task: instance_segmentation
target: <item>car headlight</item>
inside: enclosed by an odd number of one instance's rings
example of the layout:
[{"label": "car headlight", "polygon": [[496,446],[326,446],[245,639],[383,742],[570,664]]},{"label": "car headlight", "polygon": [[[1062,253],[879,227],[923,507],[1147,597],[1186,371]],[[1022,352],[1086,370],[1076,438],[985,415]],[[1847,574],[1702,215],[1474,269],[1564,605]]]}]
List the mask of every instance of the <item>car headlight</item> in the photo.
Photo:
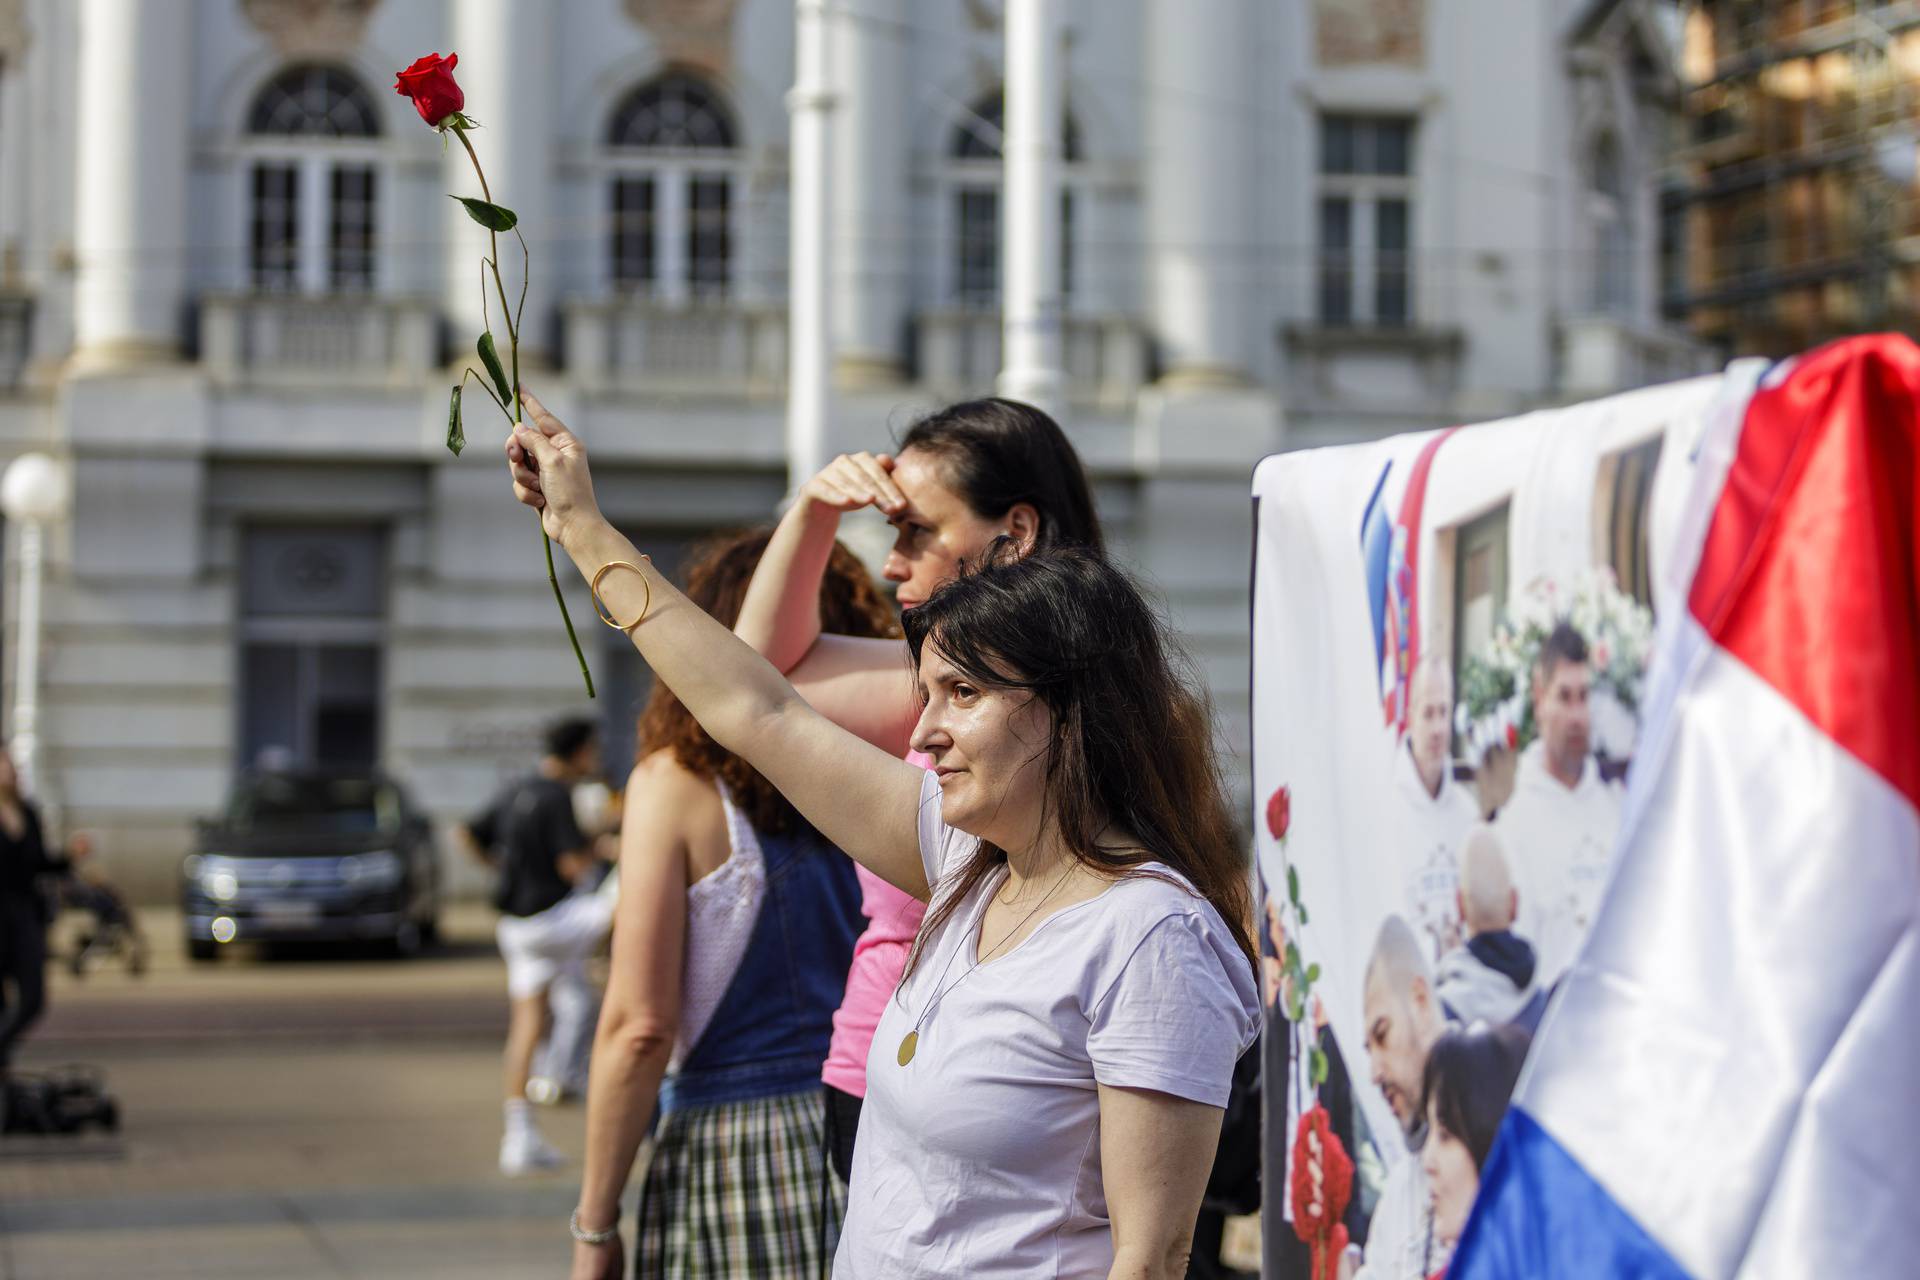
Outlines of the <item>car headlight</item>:
[{"label": "car headlight", "polygon": [[343,873],[348,883],[364,888],[386,888],[397,884],[402,877],[403,866],[397,854],[390,850],[379,850],[343,859]]},{"label": "car headlight", "polygon": [[218,901],[229,901],[237,895],[238,887],[237,877],[230,871],[215,871],[205,875],[202,880],[202,886],[210,897]]},{"label": "car headlight", "polygon": [[181,866],[181,873],[184,878],[191,881],[198,881],[201,877],[204,861],[200,854],[189,854],[183,860]]}]

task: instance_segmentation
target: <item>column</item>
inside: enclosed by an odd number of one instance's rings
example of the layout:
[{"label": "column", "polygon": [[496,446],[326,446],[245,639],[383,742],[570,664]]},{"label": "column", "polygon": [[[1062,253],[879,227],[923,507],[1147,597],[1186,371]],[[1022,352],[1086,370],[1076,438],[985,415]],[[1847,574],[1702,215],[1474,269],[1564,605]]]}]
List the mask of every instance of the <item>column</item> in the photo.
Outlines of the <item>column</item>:
[{"label": "column", "polygon": [[1254,45],[1246,0],[1209,0],[1204,21],[1189,0],[1147,0],[1145,36],[1145,150],[1143,178],[1153,321],[1166,363],[1165,381],[1174,384],[1235,386],[1245,379],[1251,323],[1248,282],[1255,276],[1251,254],[1254,161],[1248,125],[1255,117],[1252,68]]},{"label": "column", "polygon": [[1061,176],[1064,98],[1064,14],[1062,0],[1005,0],[1005,113],[1002,245],[1004,332],[1000,393],[1058,414],[1063,401],[1062,340],[1063,300],[1060,287]]},{"label": "column", "polygon": [[836,379],[843,388],[893,385],[903,378],[911,234],[909,205],[910,113],[901,107],[912,98],[909,88],[911,23],[904,0],[838,0],[832,31],[832,59],[835,76],[833,216],[830,233],[833,243],[833,325]]},{"label": "column", "polygon": [[829,227],[830,139],[834,101],[828,63],[831,40],[827,0],[796,0],[796,77],[787,101],[791,117],[789,309],[789,385],[787,443],[790,491],[794,491],[825,464],[832,350],[832,317],[827,294],[831,245]]},{"label": "column", "polygon": [[75,297],[76,359],[88,364],[109,365],[178,358],[186,293],[187,194],[194,30],[191,0],[79,0],[78,22],[75,246],[78,270]]},{"label": "column", "polygon": [[[515,211],[532,256],[531,275],[521,325],[521,364],[547,362],[555,329],[555,282],[562,267],[550,195],[555,181],[553,116],[554,16],[543,6],[504,0],[452,0],[451,45],[460,58],[455,72],[466,97],[466,113],[482,127],[469,135],[483,165],[494,202]],[[482,317],[481,272],[489,237],[456,202],[447,201],[448,251],[445,301],[457,351],[470,355],[486,325]],[[500,266],[509,301],[517,304],[522,275],[520,242],[510,232],[499,237]],[[454,142],[445,153],[450,192],[479,196],[481,192],[464,149]],[[493,334],[505,361],[506,331],[495,294],[488,294]]]}]

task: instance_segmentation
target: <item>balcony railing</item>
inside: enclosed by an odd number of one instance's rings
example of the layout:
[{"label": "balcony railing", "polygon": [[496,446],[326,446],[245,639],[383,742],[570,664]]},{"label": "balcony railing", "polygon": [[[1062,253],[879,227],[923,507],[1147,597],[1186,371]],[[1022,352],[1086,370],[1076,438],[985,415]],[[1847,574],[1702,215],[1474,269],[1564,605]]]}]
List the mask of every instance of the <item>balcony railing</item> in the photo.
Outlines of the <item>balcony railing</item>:
[{"label": "balcony railing", "polygon": [[702,301],[679,304],[639,299],[581,300],[562,304],[564,358],[573,383],[584,390],[723,397],[776,398],[785,392],[787,371],[787,315],[783,306]]},{"label": "balcony railing", "polygon": [[[1130,405],[1147,378],[1147,339],[1143,328],[1129,316],[1071,316],[1064,323],[1063,352],[1068,399],[1079,404],[1120,409]],[[999,312],[955,309],[921,313],[915,326],[919,380],[936,394],[946,398],[991,394],[1002,363],[1002,322]]]},{"label": "balcony railing", "polygon": [[224,385],[402,387],[418,384],[432,368],[435,360],[435,304],[429,299],[385,299],[356,296],[304,296],[265,294],[215,294],[200,299],[200,348],[203,362],[213,380]]},{"label": "balcony railing", "polygon": [[0,293],[0,393],[10,393],[19,389],[31,352],[33,295],[5,290]]},{"label": "balcony railing", "polygon": [[1562,393],[1575,396],[1596,396],[1657,384],[1711,371],[1715,365],[1711,349],[1674,330],[1643,328],[1609,316],[1588,316],[1564,321],[1561,330]]}]

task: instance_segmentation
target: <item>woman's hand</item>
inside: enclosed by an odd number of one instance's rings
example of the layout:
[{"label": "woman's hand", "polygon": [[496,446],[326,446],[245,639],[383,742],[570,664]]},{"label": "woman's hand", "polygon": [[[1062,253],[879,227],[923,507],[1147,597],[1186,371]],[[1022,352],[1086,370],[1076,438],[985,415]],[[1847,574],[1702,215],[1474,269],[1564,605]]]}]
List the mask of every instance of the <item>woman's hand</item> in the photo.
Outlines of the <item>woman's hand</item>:
[{"label": "woman's hand", "polygon": [[575,1242],[569,1280],[624,1280],[624,1250],[621,1238],[617,1234],[603,1244],[597,1245]]},{"label": "woman's hand", "polygon": [[516,500],[539,511],[546,534],[565,548],[576,531],[602,519],[594,497],[585,446],[524,387],[520,397],[531,419],[516,426],[505,445]]},{"label": "woman's hand", "polygon": [[891,455],[861,452],[839,456],[803,485],[798,495],[801,499],[841,513],[851,512],[872,505],[890,518],[907,509],[907,500],[892,478],[895,461]]}]

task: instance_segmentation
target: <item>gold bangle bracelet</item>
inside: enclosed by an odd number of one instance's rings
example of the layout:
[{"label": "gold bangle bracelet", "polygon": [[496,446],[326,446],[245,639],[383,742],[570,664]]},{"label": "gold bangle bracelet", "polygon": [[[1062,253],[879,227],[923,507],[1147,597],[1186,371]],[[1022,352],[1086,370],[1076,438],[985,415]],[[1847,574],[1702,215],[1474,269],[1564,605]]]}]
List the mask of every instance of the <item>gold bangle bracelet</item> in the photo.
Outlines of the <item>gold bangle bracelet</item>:
[{"label": "gold bangle bracelet", "polygon": [[[651,585],[640,565],[625,561],[616,561],[603,565],[596,573],[590,583],[590,593],[595,611],[605,624],[630,636],[645,618],[651,606]],[[625,568],[639,575],[646,594],[641,611],[631,623],[622,624],[612,616],[601,600],[599,590],[600,582],[608,572],[617,568]],[[642,555],[640,559],[650,565],[650,556]]]}]

